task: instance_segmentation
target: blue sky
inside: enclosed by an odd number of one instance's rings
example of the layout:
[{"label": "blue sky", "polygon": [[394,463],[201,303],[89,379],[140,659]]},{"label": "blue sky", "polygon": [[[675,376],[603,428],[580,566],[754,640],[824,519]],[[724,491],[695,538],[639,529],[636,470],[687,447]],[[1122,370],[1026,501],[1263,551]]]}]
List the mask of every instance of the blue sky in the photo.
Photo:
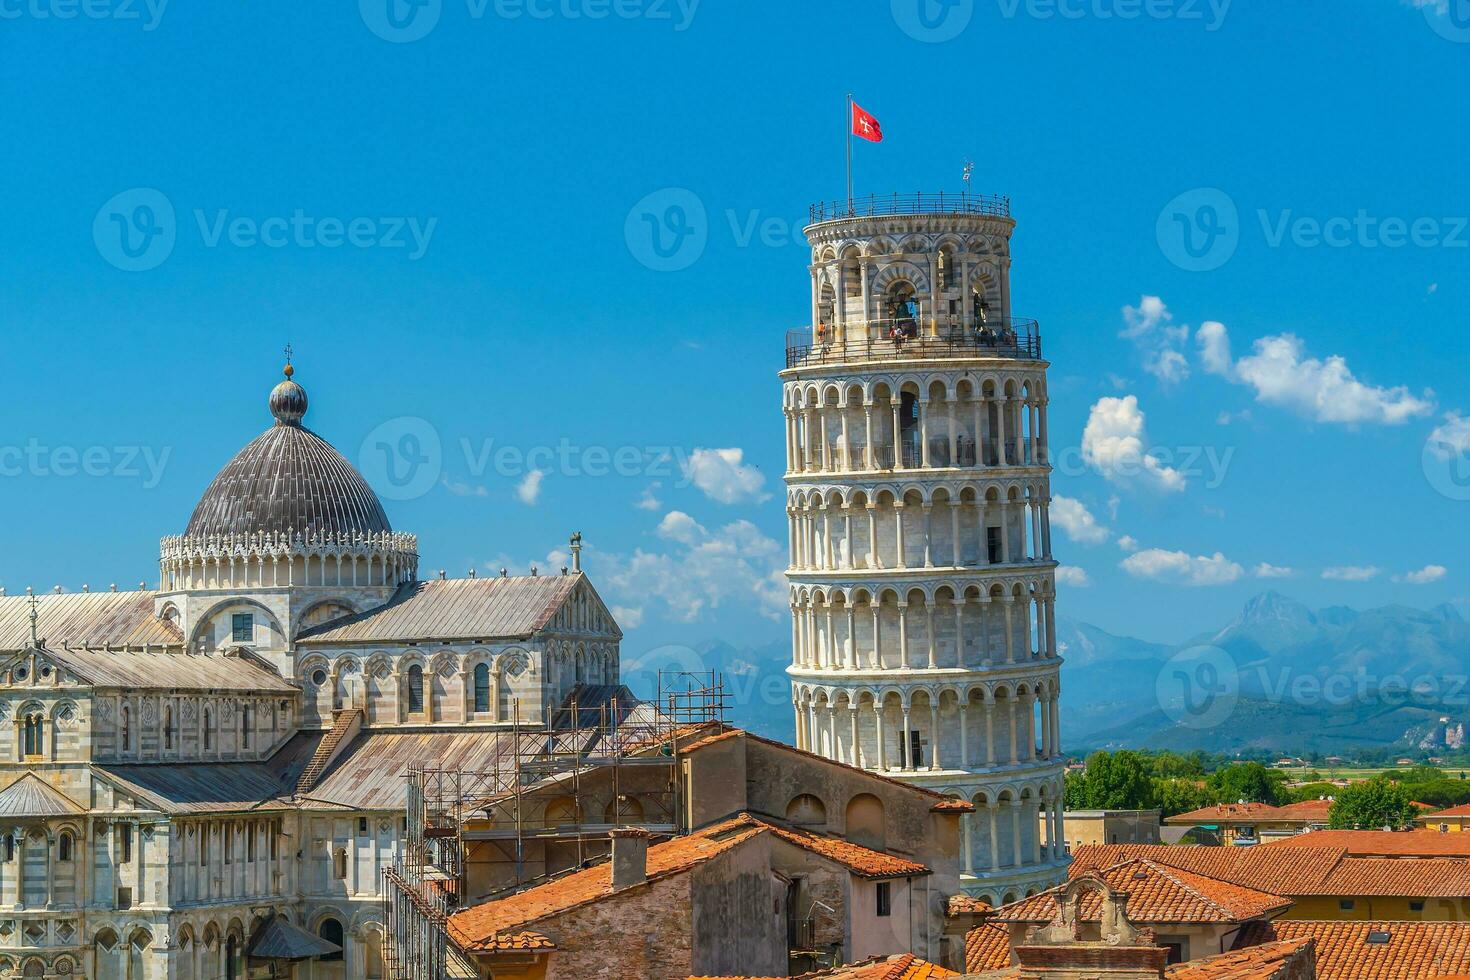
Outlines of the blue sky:
[{"label": "blue sky", "polygon": [[[314,406],[307,420],[374,479],[397,527],[419,533],[425,571],[557,566],[569,531],[586,533],[588,571],[630,626],[630,650],[721,637],[742,646],[783,640],[780,369],[784,331],[806,318],[810,296],[800,232],[810,202],[842,194],[845,92],[881,118],[888,141],[856,150],[858,192],[959,190],[962,161],[975,160],[975,188],[1012,197],[1015,313],[1040,319],[1052,368],[1051,432],[1061,459],[1056,538],[1067,572],[1063,612],[1116,631],[1173,640],[1222,622],[1253,592],[1272,586],[1314,604],[1435,603],[1466,598],[1467,491],[1455,478],[1470,440],[1465,389],[1470,136],[1447,110],[1470,88],[1470,30],[1463,10],[1389,1],[1012,0],[776,3],[720,0],[441,0],[388,17],[386,3],[196,5],[94,0],[84,16],[66,0],[0,0],[0,183],[5,423],[0,438],[0,582],[9,590],[153,581],[158,535],[179,532],[212,473],[269,422],[264,403],[289,341]],[[642,215],[663,219],[673,255],[657,250]]]}]

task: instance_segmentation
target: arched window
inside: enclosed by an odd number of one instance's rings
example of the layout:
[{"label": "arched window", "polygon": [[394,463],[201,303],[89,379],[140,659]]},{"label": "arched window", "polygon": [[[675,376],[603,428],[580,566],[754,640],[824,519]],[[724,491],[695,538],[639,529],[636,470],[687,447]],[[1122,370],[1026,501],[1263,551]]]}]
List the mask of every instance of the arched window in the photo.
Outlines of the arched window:
[{"label": "arched window", "polygon": [[576,801],[572,796],[555,797],[548,801],[544,810],[543,827],[559,827],[576,825],[581,822],[579,809]]},{"label": "arched window", "polygon": [[226,941],[226,974],[227,980],[240,980],[242,973],[240,966],[240,941],[232,934]]},{"label": "arched window", "polygon": [[480,663],[474,668],[474,711],[478,713],[488,712],[490,708],[490,677],[488,664]]},{"label": "arched window", "polygon": [[414,665],[409,668],[408,675],[408,712],[417,713],[423,711],[423,675],[422,668],[418,665]]},{"label": "arched window", "polygon": [[[342,924],[338,920],[331,918],[323,920],[318,929],[318,937],[339,947],[343,947],[344,939]],[[339,948],[339,952],[322,954],[318,959],[323,962],[339,962],[344,958]]]},{"label": "arched window", "polygon": [[71,831],[64,831],[59,835],[58,842],[58,849],[57,858],[59,862],[67,863],[73,861],[74,843],[74,839]]},{"label": "arched window", "polygon": [[25,716],[23,732],[23,753],[26,757],[43,755],[44,750],[44,725],[43,718],[39,713]]},{"label": "arched window", "polygon": [[849,840],[860,845],[880,850],[884,849],[886,835],[884,805],[878,797],[870,794],[858,794],[849,802],[846,812],[846,826],[844,836]]},{"label": "arched window", "polygon": [[340,848],[335,851],[333,858],[333,863],[334,877],[338,880],[344,880],[347,878],[348,860],[347,852],[345,848]]},{"label": "arched window", "polygon": [[163,732],[164,746],[166,750],[171,750],[174,746],[174,736],[175,732],[173,714],[171,706],[166,706],[164,710],[163,719]]},{"label": "arched window", "polygon": [[153,941],[152,935],[147,930],[139,928],[130,936],[128,946],[128,970],[127,977],[132,978],[142,978],[149,975],[149,960],[148,951]]},{"label": "arched window", "polygon": [[120,747],[123,752],[129,751],[131,746],[130,735],[131,735],[130,718],[130,709],[125,705],[121,708],[120,715]]}]

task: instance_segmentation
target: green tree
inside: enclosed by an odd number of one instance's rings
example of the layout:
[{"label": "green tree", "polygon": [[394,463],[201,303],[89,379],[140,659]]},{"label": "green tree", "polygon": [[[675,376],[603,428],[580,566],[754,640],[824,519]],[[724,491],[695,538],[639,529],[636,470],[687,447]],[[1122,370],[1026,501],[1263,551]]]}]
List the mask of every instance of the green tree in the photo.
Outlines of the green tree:
[{"label": "green tree", "polygon": [[1335,798],[1341,789],[1335,784],[1327,782],[1311,782],[1289,790],[1289,802],[1301,802],[1321,799],[1322,797]]},{"label": "green tree", "polygon": [[1375,829],[1385,827],[1399,829],[1412,826],[1418,810],[1413,806],[1410,792],[1404,785],[1376,775],[1371,779],[1351,784],[1339,793],[1329,812],[1329,826],[1333,829]]},{"label": "green tree", "polygon": [[1082,800],[1081,809],[1148,809],[1154,806],[1153,785],[1148,764],[1140,754],[1126,749],[1115,753],[1100,751],[1088,756],[1079,794]]},{"label": "green tree", "polygon": [[1161,811],[1163,818],[1196,810],[1209,805],[1211,801],[1209,793],[1203,785],[1196,781],[1187,779],[1155,779],[1154,792],[1156,804]]},{"label": "green tree", "polygon": [[1284,786],[1285,774],[1277,770],[1270,769],[1258,762],[1242,762],[1223,767],[1210,776],[1207,784],[1215,801],[1221,803],[1233,803],[1241,801],[1280,805],[1287,801],[1287,793]]}]

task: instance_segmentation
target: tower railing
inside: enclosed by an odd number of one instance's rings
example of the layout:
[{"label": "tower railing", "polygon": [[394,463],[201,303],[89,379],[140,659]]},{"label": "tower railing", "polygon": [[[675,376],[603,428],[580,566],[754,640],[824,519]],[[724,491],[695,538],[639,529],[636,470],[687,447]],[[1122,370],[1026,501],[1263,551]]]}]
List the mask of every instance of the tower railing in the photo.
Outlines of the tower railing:
[{"label": "tower railing", "polygon": [[928,193],[919,192],[910,194],[875,195],[817,203],[809,206],[810,223],[851,218],[915,214],[967,214],[1007,218],[1011,217],[1010,200],[1007,196],[960,193]]},{"label": "tower railing", "polygon": [[957,315],[851,320],[836,325],[820,324],[817,329],[799,328],[786,332],[786,368],[856,361],[943,358],[969,359],[995,357],[1038,361],[1043,356],[1039,325],[1036,320],[1012,318],[991,318],[983,323],[965,321]]}]

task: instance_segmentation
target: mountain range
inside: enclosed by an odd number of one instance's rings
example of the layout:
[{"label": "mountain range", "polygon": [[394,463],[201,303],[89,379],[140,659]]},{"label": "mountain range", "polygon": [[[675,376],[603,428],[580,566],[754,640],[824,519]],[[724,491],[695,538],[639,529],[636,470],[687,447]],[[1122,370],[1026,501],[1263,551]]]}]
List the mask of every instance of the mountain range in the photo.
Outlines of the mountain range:
[{"label": "mountain range", "polygon": [[[1092,748],[1151,748],[1227,752],[1254,749],[1293,754],[1338,753],[1355,746],[1459,748],[1470,720],[1470,625],[1453,604],[1424,609],[1394,605],[1359,611],[1341,605],[1314,609],[1272,590],[1251,598],[1232,622],[1173,646],[1113,634],[1084,622],[1058,618],[1058,643],[1065,661],[1062,672],[1064,740],[1075,755]],[[790,649],[784,641],[746,648],[714,639],[691,649],[701,667],[724,672],[732,720],[754,731],[789,740],[795,734],[785,673]]]}]

